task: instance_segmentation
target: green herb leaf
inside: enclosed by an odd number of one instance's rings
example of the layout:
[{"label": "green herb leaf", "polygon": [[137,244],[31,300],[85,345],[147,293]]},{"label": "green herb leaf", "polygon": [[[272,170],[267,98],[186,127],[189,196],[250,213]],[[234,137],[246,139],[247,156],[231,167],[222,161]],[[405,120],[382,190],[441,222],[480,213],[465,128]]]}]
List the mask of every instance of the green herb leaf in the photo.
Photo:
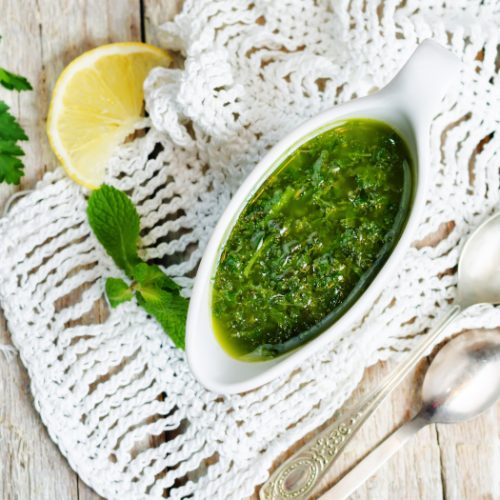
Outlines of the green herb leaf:
[{"label": "green herb leaf", "polygon": [[137,246],[139,239],[139,217],[133,204],[125,193],[111,186],[103,185],[91,194],[88,202],[87,213],[90,226],[99,241],[118,266],[124,270],[129,277],[133,276],[133,267],[140,262],[137,252]]},{"label": "green herb leaf", "polygon": [[0,154],[2,154],[14,156],[22,156],[24,155],[24,151],[22,150],[20,146],[18,146],[16,142],[9,140],[4,140],[0,139]]},{"label": "green herb leaf", "polygon": [[133,298],[134,290],[139,305],[158,321],[177,347],[185,348],[185,326],[188,307],[188,300],[179,295],[180,287],[157,266],[145,263],[138,257],[137,248],[139,241],[139,217],[134,206],[126,194],[110,186],[104,185],[89,196],[87,211],[89,223],[97,238],[118,266],[124,270],[134,282],[130,287],[123,279],[111,278],[106,279],[106,293],[112,308]]},{"label": "green herb leaf", "polygon": [[14,156],[0,154],[0,182],[4,182],[15,185],[19,184],[20,180],[24,174],[24,168],[23,164],[20,159]]},{"label": "green herb leaf", "polygon": [[168,334],[177,348],[185,349],[185,329],[188,306],[188,300],[175,293],[157,288],[150,288],[144,289],[142,288],[136,292],[137,302],[145,309],[147,313],[154,317],[162,327]]},{"label": "green herb leaf", "polygon": [[9,111],[9,107],[2,101],[0,101],[0,139],[5,140],[10,140],[14,141],[21,140],[27,140],[28,138],[24,131],[14,118]]},{"label": "green herb leaf", "polygon": [[28,90],[32,90],[32,87],[28,80],[24,77],[10,72],[0,67],[0,85],[9,90],[24,91]]},{"label": "green herb leaf", "polygon": [[9,111],[9,107],[4,102],[0,101],[0,182],[6,182],[10,184],[19,184],[21,178],[24,174],[24,166],[19,157],[25,154],[17,142],[18,141],[28,140],[26,134]]},{"label": "green herb leaf", "polygon": [[105,286],[106,293],[110,303],[111,307],[115,308],[122,303],[129,301],[133,298],[133,292],[129,285],[123,280],[118,278],[107,278]]},{"label": "green herb leaf", "polygon": [[[17,145],[17,141],[27,140],[28,138],[24,131],[10,112],[8,105],[4,102],[0,100],[0,182],[6,182],[10,184],[19,184],[21,178],[24,174],[24,166],[19,157],[24,155],[23,150]],[[9,90],[15,90],[19,91],[32,90],[32,86],[25,77],[10,72],[5,69],[0,67],[0,85]]]},{"label": "green herb leaf", "polygon": [[134,267],[133,272],[133,277],[138,283],[144,287],[157,287],[161,289],[175,291],[180,290],[180,287],[156,265],[151,265],[144,262],[141,262]]},{"label": "green herb leaf", "polygon": [[180,296],[178,292],[180,288],[171,278],[164,274],[159,266],[147,264],[143,262],[134,267],[133,277],[137,282],[136,286],[138,303],[161,324],[162,328],[167,332],[174,342],[176,346],[183,349],[185,344],[185,326],[188,307],[188,300]]}]

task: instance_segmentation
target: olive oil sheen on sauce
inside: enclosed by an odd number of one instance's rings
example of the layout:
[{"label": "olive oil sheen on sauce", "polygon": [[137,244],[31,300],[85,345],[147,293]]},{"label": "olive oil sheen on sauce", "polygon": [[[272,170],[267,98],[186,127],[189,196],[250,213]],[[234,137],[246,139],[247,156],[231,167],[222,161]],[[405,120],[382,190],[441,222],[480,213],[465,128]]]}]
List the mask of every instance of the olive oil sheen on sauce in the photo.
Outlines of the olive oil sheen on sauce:
[{"label": "olive oil sheen on sauce", "polygon": [[212,297],[212,319],[216,337],[226,352],[242,361],[259,361],[273,358],[289,351],[316,337],[346,312],[372,281],[392,251],[404,227],[412,200],[413,177],[410,154],[402,138],[386,123],[367,119],[350,119],[340,122],[336,127],[321,133],[294,150],[263,183],[243,209],[223,246],[213,282]]}]

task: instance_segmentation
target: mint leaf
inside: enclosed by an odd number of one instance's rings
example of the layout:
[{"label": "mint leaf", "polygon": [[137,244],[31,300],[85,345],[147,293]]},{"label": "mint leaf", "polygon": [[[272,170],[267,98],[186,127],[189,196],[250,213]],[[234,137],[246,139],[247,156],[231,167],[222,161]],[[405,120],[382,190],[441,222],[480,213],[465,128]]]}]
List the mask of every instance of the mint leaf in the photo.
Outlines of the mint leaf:
[{"label": "mint leaf", "polygon": [[137,245],[139,241],[139,217],[133,204],[125,193],[111,186],[103,185],[92,193],[88,201],[87,213],[90,226],[99,241],[118,266],[125,271],[128,276],[132,278],[134,266],[140,262],[137,252]]},{"label": "mint leaf", "polygon": [[9,90],[15,90],[19,91],[32,90],[32,87],[28,80],[24,77],[10,72],[0,67],[0,85]]},{"label": "mint leaf", "polygon": [[185,328],[189,301],[176,293],[164,290],[150,288],[148,289],[142,289],[136,293],[137,301],[146,311],[149,314],[155,318],[172,340],[177,348],[185,349]]},{"label": "mint leaf", "polygon": [[136,295],[138,303],[152,316],[158,321],[164,330],[170,337],[178,348],[184,349],[185,343],[185,328],[188,306],[188,300],[179,295],[180,287],[157,266],[142,262],[134,267],[134,272],[133,276],[136,281]]},{"label": "mint leaf", "polygon": [[117,278],[107,278],[105,286],[106,294],[109,300],[111,307],[115,308],[122,303],[128,301],[132,299],[134,294],[130,287],[124,280]]},{"label": "mint leaf", "polygon": [[156,265],[151,265],[144,262],[141,262],[134,267],[133,272],[133,277],[138,283],[144,287],[157,287],[164,290],[172,290],[170,291],[180,290],[180,287]]}]

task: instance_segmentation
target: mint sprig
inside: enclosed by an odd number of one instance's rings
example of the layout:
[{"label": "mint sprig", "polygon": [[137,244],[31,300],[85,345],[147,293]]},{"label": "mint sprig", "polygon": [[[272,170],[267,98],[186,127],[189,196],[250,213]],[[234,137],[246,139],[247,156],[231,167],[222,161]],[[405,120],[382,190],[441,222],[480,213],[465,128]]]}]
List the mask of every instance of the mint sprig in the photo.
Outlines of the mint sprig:
[{"label": "mint sprig", "polygon": [[136,297],[137,302],[149,314],[154,317],[173,341],[176,346],[183,349],[185,345],[185,327],[188,305],[188,300],[180,295],[180,287],[156,265],[145,263],[138,255],[137,248],[140,242],[140,221],[135,207],[125,193],[111,186],[103,185],[92,193],[88,200],[87,214],[89,223],[95,235],[107,252],[130,279],[130,284],[120,278],[107,277],[105,286],[106,294],[110,304],[113,308]]}]

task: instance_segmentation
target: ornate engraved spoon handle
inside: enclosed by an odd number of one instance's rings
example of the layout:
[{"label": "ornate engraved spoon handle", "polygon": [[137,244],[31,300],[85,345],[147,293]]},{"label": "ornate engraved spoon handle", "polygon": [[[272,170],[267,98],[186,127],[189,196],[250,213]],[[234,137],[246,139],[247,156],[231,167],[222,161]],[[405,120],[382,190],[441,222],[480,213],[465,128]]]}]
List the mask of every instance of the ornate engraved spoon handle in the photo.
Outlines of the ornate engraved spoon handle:
[{"label": "ornate engraved spoon handle", "polygon": [[289,459],[282,464],[260,490],[260,500],[289,499],[299,499],[306,498],[316,485],[321,477],[348,442],[359,426],[367,417],[360,404],[357,409],[340,418],[308,443]]},{"label": "ornate engraved spoon handle", "polygon": [[427,333],[421,342],[412,350],[407,358],[391,373],[387,377],[380,386],[358,405],[355,410],[338,419],[286,461],[272,474],[270,478],[263,486],[260,491],[260,500],[294,500],[307,498],[323,475],[359,428],[408,373],[449,324],[462,311],[458,305],[453,305],[434,330]]}]

